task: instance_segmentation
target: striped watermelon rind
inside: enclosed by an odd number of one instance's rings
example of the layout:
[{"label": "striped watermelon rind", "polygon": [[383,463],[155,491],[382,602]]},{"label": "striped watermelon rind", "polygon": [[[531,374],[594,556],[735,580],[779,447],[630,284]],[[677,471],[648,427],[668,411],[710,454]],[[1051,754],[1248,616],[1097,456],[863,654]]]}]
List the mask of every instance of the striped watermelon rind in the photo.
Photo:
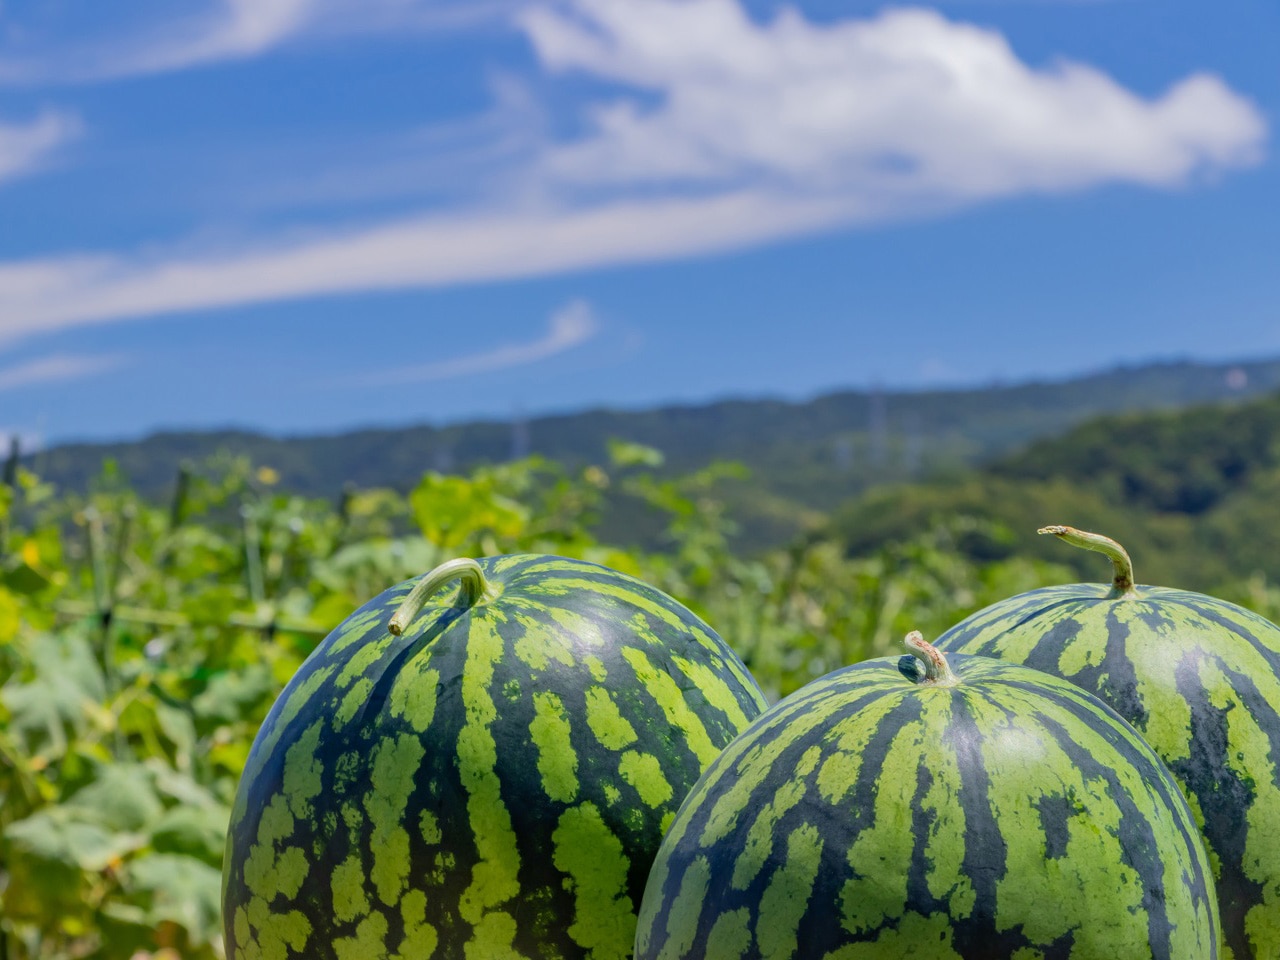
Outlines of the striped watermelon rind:
[{"label": "striped watermelon rind", "polygon": [[653,855],[682,798],[716,755],[766,705],[759,689],[724,641],[682,605],[642,582],[588,562],[527,554],[470,561],[485,578],[480,589],[464,567],[454,572],[461,580],[426,600],[398,635],[387,627],[415,585],[400,583],[359,609],[323,641],[284,690],[255,739],[234,805],[224,868],[224,925],[229,960],[428,958],[582,957],[603,960],[630,956],[638,906]]},{"label": "striped watermelon rind", "polygon": [[722,753],[688,796],[660,849],[642,903],[635,960],[811,957],[844,960],[1039,958],[1058,960],[1203,960],[1217,956],[1218,926],[1207,858],[1182,794],[1147,744],[1111,710],[1073,685],[1023,667],[986,658],[951,655],[955,684],[927,683],[915,657],[873,659],[838,671],[807,685],[760,716]]},{"label": "striped watermelon rind", "polygon": [[1113,561],[1113,584],[1071,584],[1033,590],[987,607],[947,631],[937,641],[938,648],[1020,663],[1066,679],[1102,699],[1136,727],[1175,776],[1191,806],[1212,856],[1226,958],[1269,960],[1280,956],[1280,713],[1280,627],[1242,607],[1208,595],[1135,583],[1129,555],[1111,539],[1060,525],[1041,530],[1067,542],[1102,552]]}]

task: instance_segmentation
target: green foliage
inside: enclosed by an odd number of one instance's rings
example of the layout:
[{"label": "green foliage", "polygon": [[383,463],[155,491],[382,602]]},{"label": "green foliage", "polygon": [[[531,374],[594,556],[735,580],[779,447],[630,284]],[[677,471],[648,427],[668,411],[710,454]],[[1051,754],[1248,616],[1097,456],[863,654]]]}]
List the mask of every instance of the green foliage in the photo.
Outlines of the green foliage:
[{"label": "green foliage", "polygon": [[[1186,550],[1187,517],[1136,518],[1074,477],[1056,481],[993,473],[936,487],[876,493],[848,511],[826,537],[809,518],[794,526],[811,530],[784,548],[745,553],[761,514],[740,508],[760,490],[759,472],[725,461],[673,468],[673,458],[636,443],[613,443],[597,463],[541,459],[476,466],[460,476],[428,471],[402,490],[380,485],[347,489],[337,503],[284,491],[286,464],[259,466],[229,455],[184,468],[168,504],[143,498],[114,464],[77,490],[59,491],[22,469],[0,494],[0,960],[159,957],[211,960],[220,956],[217,882],[228,808],[255,733],[279,691],[326,632],[386,587],[460,555],[536,552],[586,559],[640,577],[691,607],[734,646],[772,700],[839,666],[894,651],[908,629],[935,636],[970,612],[1013,593],[1073,578],[1077,551],[1046,549],[1025,532],[1048,521],[1098,526],[1129,544],[1141,573],[1173,550]],[[1202,518],[1218,544],[1232,544],[1266,518],[1280,475],[1265,466]],[[1227,596],[1271,614],[1280,609],[1280,575],[1238,578]]]},{"label": "green foliage", "polygon": [[1219,594],[1245,604],[1264,603],[1263,614],[1274,618],[1280,608],[1261,585],[1280,582],[1280,557],[1266,533],[1280,522],[1275,506],[1280,496],[1280,396],[1235,405],[1200,407],[1174,412],[1106,417],[1092,421],[1053,439],[1041,440],[984,468],[941,481],[879,488],[847,503],[834,514],[826,533],[857,556],[872,552],[887,540],[916,538],[943,517],[973,516],[1004,532],[996,542],[965,541],[956,544],[964,555],[977,562],[1014,554],[1069,565],[1076,580],[1109,580],[1106,560],[1068,549],[1034,532],[1043,525],[1059,523],[1102,532],[1124,544],[1133,559],[1138,581]]},{"label": "green foliage", "polygon": [[1143,511],[1195,515],[1204,513],[1247,486],[1255,472],[1280,466],[1280,445],[1275,428],[1280,419],[1280,397],[1269,397],[1236,407],[1199,407],[1175,412],[1106,417],[1088,423],[1059,438],[1040,441],[996,464],[993,471],[1007,478],[1042,481],[1052,478],[1069,482],[1087,480],[1100,495],[1113,502],[1122,501]]}]

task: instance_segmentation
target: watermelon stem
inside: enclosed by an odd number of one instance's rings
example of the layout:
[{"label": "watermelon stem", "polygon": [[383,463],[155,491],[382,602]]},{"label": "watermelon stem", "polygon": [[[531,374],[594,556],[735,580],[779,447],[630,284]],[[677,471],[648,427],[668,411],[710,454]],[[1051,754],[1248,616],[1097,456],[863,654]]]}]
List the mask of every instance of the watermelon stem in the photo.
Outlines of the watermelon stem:
[{"label": "watermelon stem", "polygon": [[1038,529],[1039,534],[1052,534],[1068,544],[1102,553],[1112,561],[1114,573],[1112,596],[1136,596],[1132,563],[1127,552],[1119,543],[1103,535],[1079,530],[1066,525],[1051,525]]},{"label": "watermelon stem", "polygon": [[444,563],[423,576],[396,610],[388,624],[389,633],[400,636],[418,615],[427,600],[447,584],[457,579],[461,579],[459,599],[464,607],[471,607],[488,593],[489,585],[479,564],[471,558],[458,558]]},{"label": "watermelon stem", "polygon": [[904,642],[908,650],[924,664],[925,678],[921,683],[925,685],[942,686],[954,686],[961,683],[950,668],[943,653],[931,644],[924,640],[920,631],[911,631],[905,638]]}]

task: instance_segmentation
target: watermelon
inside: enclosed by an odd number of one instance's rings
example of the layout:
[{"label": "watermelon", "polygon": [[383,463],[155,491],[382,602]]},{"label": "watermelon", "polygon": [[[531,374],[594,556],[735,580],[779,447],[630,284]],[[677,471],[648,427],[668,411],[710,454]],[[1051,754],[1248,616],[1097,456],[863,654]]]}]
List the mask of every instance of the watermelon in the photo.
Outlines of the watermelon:
[{"label": "watermelon", "polygon": [[1060,525],[1040,531],[1108,556],[1112,562],[1112,584],[1071,584],[1030,591],[982,609],[943,634],[936,645],[945,650],[990,656],[1027,665],[1067,679],[1105,701],[1141,732],[1179,781],[1211,852],[1227,957],[1272,960],[1280,955],[1280,708],[1280,627],[1240,606],[1200,593],[1136,584],[1128,553],[1112,539]]},{"label": "watermelon", "polygon": [[585,561],[524,555],[451,562],[423,579],[394,586],[355,612],[319,645],[282,692],[257,734],[235,799],[224,864],[224,928],[228,960],[431,958],[629,958],[637,910],[652,858],[682,799],[720,750],[766,706],[763,696],[739,659],[716,633],[676,601],[638,580]]},{"label": "watermelon", "polygon": [[1108,707],[1069,682],[992,658],[941,654],[914,632],[906,641],[916,656],[870,659],[811,682],[761,715],[719,756],[686,799],[659,850],[642,902],[635,960],[821,958],[825,960],[1140,960],[1208,960],[1217,956],[1218,924],[1208,860],[1185,800],[1148,745]]}]

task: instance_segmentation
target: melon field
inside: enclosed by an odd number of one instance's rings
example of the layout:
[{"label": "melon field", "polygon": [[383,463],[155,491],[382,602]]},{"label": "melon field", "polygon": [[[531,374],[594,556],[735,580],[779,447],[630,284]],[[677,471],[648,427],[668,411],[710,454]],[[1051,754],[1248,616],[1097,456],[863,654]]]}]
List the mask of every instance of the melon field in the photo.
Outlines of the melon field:
[{"label": "melon field", "polygon": [[[1018,554],[981,562],[956,544],[988,533],[983,522],[961,515],[941,517],[925,531],[851,558],[842,544],[815,533],[784,549],[749,554],[736,548],[734,519],[722,500],[725,487],[750,481],[722,463],[679,477],[662,471],[656,450],[614,443],[608,462],[571,470],[538,458],[476,468],[466,475],[425,474],[412,490],[350,489],[337,503],[282,493],[272,467],[224,457],[183,469],[167,503],[143,499],[110,462],[86,494],[64,492],[17,468],[0,491],[0,960],[223,958],[223,862],[237,794],[255,739],[282,692],[331,630],[381,593],[455,558],[540,554],[600,565],[674,599],[694,622],[710,624],[760,687],[734,692],[739,728],[762,709],[832,671],[876,657],[902,654],[902,637],[915,629],[932,639],[984,607],[1023,592],[1077,579],[1066,567]],[[610,510],[643,518],[645,547],[601,541]],[[525,695],[517,683],[505,708],[543,718],[548,737],[556,730],[545,693]],[[670,823],[679,799],[672,799],[645,829],[657,836]],[[283,958],[298,954],[256,943],[235,955]],[[1239,599],[1274,619],[1265,589]],[[314,789],[289,815],[294,828],[317,801]],[[703,768],[735,732],[725,730],[707,751]],[[601,781],[599,808],[616,785]],[[299,887],[310,866],[295,863]],[[507,567],[485,563],[491,577]]]}]

